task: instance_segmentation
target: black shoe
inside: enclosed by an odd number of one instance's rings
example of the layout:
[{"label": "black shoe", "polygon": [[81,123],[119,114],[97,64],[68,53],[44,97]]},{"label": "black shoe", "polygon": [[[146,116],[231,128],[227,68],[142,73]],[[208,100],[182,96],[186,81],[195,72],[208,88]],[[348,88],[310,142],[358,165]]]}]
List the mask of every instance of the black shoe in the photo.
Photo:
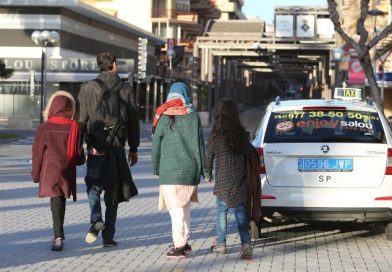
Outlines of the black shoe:
[{"label": "black shoe", "polygon": [[115,240],[111,239],[104,239],[103,242],[103,247],[113,247],[117,245],[117,242]]},{"label": "black shoe", "polygon": [[187,252],[191,252],[192,250],[191,246],[187,243],[186,243],[184,247],[184,250],[187,254]]},{"label": "black shoe", "polygon": [[174,248],[176,247],[171,248],[167,254],[167,258],[178,259],[182,259],[186,258],[185,251],[185,246],[177,248]]},{"label": "black shoe", "polygon": [[100,231],[104,228],[104,224],[102,221],[98,220],[99,221],[95,221],[90,228],[90,229],[85,238],[85,242],[90,244],[91,243],[95,242]]},{"label": "black shoe", "polygon": [[63,248],[63,242],[62,238],[55,238],[52,243],[51,250],[56,251],[61,251]]},{"label": "black shoe", "polygon": [[[192,250],[191,246],[187,243],[186,243],[184,247],[185,254],[186,253],[193,251]],[[175,248],[174,247],[174,245],[172,244],[168,247],[171,249]]]}]

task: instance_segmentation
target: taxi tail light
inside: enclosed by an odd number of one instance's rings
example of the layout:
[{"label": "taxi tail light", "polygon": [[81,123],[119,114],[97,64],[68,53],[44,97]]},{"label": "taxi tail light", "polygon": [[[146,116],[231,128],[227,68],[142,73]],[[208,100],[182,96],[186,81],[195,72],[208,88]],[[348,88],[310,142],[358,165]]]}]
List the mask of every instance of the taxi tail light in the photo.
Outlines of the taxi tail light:
[{"label": "taxi tail light", "polygon": [[391,201],[392,200],[392,196],[384,196],[382,197],[376,197],[375,200],[378,201]]},{"label": "taxi tail light", "polygon": [[303,107],[303,111],[307,112],[312,111],[346,111],[347,109],[346,107],[332,106],[305,106],[307,107]]},{"label": "taxi tail light", "polygon": [[257,148],[257,149],[260,159],[261,164],[260,162],[259,172],[260,174],[264,174],[266,173],[265,168],[264,159],[263,152],[263,148]]},{"label": "taxi tail light", "polygon": [[261,195],[260,197],[263,201],[263,199],[266,200],[276,200],[276,197],[271,195]]},{"label": "taxi tail light", "polygon": [[387,154],[386,167],[385,171],[385,175],[392,175],[392,148],[388,148]]}]

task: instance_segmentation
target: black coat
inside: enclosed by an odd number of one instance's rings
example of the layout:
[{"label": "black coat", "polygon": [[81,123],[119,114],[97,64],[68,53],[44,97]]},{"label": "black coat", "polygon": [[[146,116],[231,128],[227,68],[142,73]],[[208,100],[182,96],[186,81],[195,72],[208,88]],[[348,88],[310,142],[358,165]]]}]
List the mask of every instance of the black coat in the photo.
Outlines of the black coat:
[{"label": "black coat", "polygon": [[[93,183],[103,185],[105,191],[112,193],[112,201],[118,203],[124,201],[128,201],[131,197],[137,194],[137,190],[133,182],[132,177],[126,157],[124,146],[120,145],[113,145],[105,150],[105,155],[101,156],[93,156],[89,155],[87,162],[87,173],[85,179],[86,183]],[[103,81],[110,90],[120,85],[119,95],[126,104],[126,112],[122,112],[123,118],[126,122],[127,132],[126,138],[131,152],[136,152],[140,142],[140,131],[138,113],[137,109],[133,102],[133,95],[132,90],[128,84],[123,83],[117,74],[110,72],[101,72],[97,78]],[[88,135],[87,127],[90,119],[96,110],[104,91],[96,81],[90,81],[83,84],[78,95],[79,109],[79,121],[81,130]],[[87,146],[90,147],[90,144],[87,136]],[[122,143],[125,141],[120,140],[115,143]]]},{"label": "black coat", "polygon": [[112,191],[112,199],[114,203],[119,203],[125,201],[129,201],[130,198],[137,195],[138,193],[137,189],[133,181],[132,177],[125,154],[124,149],[120,147],[113,146],[105,152],[107,156],[106,158],[107,162],[104,166],[106,169],[106,177],[104,180],[104,187],[105,191]]}]

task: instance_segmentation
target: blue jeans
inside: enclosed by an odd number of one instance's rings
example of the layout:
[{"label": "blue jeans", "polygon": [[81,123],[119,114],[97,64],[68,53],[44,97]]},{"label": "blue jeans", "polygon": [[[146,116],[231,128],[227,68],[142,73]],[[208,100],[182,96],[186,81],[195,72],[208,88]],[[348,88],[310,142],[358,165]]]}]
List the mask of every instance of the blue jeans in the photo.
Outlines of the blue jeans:
[{"label": "blue jeans", "polygon": [[[226,245],[227,225],[227,213],[229,208],[227,207],[226,203],[217,197],[216,200],[216,223],[217,245]],[[241,243],[242,244],[251,242],[251,238],[249,232],[249,228],[245,205],[241,205],[233,208],[238,230],[239,232]]]},{"label": "blue jeans", "polygon": [[91,213],[90,219],[91,225],[97,221],[103,221],[102,218],[101,199],[100,197],[103,190],[104,192],[104,200],[106,208],[105,215],[105,226],[102,232],[102,237],[105,239],[113,239],[115,232],[115,226],[117,215],[118,204],[113,203],[112,192],[109,192],[103,189],[104,179],[106,175],[105,170],[104,172],[106,162],[107,160],[105,156],[99,156],[89,155],[87,161],[87,173],[85,179],[87,187],[87,191],[89,204]]},{"label": "blue jeans", "polygon": [[[105,239],[113,239],[115,232],[115,226],[117,215],[118,204],[113,203],[112,199],[111,194],[105,191],[104,194],[104,200],[106,208],[105,215],[105,226],[102,232],[102,237]],[[92,224],[97,221],[102,221],[102,217],[101,202],[100,196],[103,190],[103,186],[91,184],[87,184],[87,190],[88,198],[91,214],[90,220]]]}]

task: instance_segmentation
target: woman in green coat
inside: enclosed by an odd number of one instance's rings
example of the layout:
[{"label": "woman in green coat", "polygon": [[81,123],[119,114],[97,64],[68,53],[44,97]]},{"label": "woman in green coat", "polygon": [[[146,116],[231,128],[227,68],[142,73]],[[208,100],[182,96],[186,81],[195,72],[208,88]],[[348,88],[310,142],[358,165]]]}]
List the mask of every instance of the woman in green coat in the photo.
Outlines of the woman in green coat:
[{"label": "woman in green coat", "polygon": [[153,124],[152,158],[153,174],[159,176],[160,187],[159,200],[159,209],[168,209],[170,214],[172,225],[172,235],[174,246],[167,254],[167,258],[185,258],[185,252],[190,251],[191,247],[188,243],[190,224],[190,202],[198,202],[197,193],[197,187],[200,181],[201,176],[207,177],[207,171],[204,166],[204,156],[205,152],[204,141],[201,124],[199,117],[192,107],[188,86],[181,82],[176,82],[170,88],[167,100],[164,104],[157,108]]}]

